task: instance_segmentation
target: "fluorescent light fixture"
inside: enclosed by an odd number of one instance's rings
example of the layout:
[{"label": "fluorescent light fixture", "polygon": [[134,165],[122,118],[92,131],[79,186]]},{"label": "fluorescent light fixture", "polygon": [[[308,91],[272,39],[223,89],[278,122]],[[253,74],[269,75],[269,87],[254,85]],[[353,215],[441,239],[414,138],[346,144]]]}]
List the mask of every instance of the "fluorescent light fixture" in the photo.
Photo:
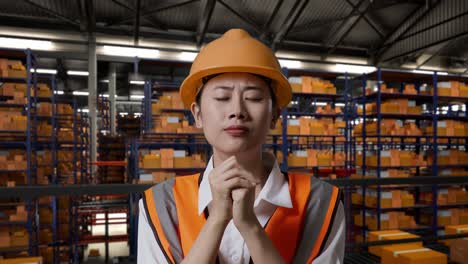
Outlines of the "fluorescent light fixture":
[{"label": "fluorescent light fixture", "polygon": [[39,68],[35,70],[33,69],[29,70],[34,73],[35,72],[39,73],[40,74],[57,74],[57,70],[53,69],[45,69]]},{"label": "fluorescent light fixture", "polygon": [[126,218],[127,216],[127,214],[125,213],[110,213],[108,216],[109,219],[118,218]]},{"label": "fluorescent light fixture", "polygon": [[54,49],[54,45],[51,41],[39,40],[26,39],[18,38],[12,38],[0,37],[0,47],[6,48],[21,49],[27,49],[29,48],[35,50],[52,50]]},{"label": "fluorescent light fixture", "polygon": [[83,76],[88,76],[89,74],[89,72],[85,71],[70,71],[72,70],[68,71],[67,72],[68,75]]},{"label": "fluorescent light fixture", "polygon": [[130,95],[130,99],[143,99],[144,97],[144,95]]},{"label": "fluorescent light fixture", "polygon": [[179,53],[178,57],[180,60],[187,61],[193,61],[196,57],[199,54],[195,52],[182,52],[180,53]]},{"label": "fluorescent light fixture", "polygon": [[54,94],[63,95],[64,93],[64,91],[58,90],[59,91],[54,91]]},{"label": "fluorescent light fixture", "polygon": [[78,112],[89,113],[89,109],[78,109]]},{"label": "fluorescent light fixture", "polygon": [[118,114],[122,116],[122,117],[128,115],[128,112],[121,112]]},{"label": "fluorescent light fixture", "polygon": [[[123,222],[127,220],[113,219],[108,219],[108,223],[125,223]],[[96,224],[104,224],[105,222],[105,220],[96,220]]]},{"label": "fluorescent light fixture", "polygon": [[109,98],[109,94],[100,94],[99,97]]},{"label": "fluorescent light fixture", "polygon": [[448,75],[448,73],[446,72],[437,72],[438,75]]},{"label": "fluorescent light fixture", "polygon": [[109,80],[105,79],[107,80],[101,80],[98,82],[105,83],[109,83]]},{"label": "fluorescent light fixture", "polygon": [[342,107],[346,106],[345,105],[344,103],[335,103],[335,106]]},{"label": "fluorescent light fixture", "polygon": [[142,116],[142,113],[137,112],[133,114],[135,115],[134,116],[138,117]]},{"label": "fluorescent light fixture", "polygon": [[346,73],[344,72],[355,74],[365,74],[376,71],[377,69],[376,67],[370,66],[360,65],[340,64],[336,64],[335,67],[335,71],[337,72],[341,72]]},{"label": "fluorescent light fixture", "polygon": [[280,59],[279,62],[281,67],[292,68],[301,68],[303,67],[303,63],[301,61],[297,60]]},{"label": "fluorescent light fixture", "polygon": [[136,48],[128,47],[116,46],[104,45],[102,48],[102,53],[105,55],[117,56],[130,57],[148,58],[152,59],[156,59],[160,57],[160,51],[156,49],[142,48]]},{"label": "fluorescent light fixture", "polygon": [[132,80],[128,83],[132,84],[137,85],[143,85],[146,83],[143,81]]},{"label": "fluorescent light fixture", "polygon": [[435,73],[433,71],[417,70],[412,70],[413,73],[424,74],[426,74],[431,75]]},{"label": "fluorescent light fixture", "polygon": [[312,105],[319,106],[325,106],[328,104],[325,102],[312,102]]},{"label": "fluorescent light fixture", "polygon": [[73,95],[80,96],[88,96],[89,94],[89,92],[77,91],[73,91]]}]

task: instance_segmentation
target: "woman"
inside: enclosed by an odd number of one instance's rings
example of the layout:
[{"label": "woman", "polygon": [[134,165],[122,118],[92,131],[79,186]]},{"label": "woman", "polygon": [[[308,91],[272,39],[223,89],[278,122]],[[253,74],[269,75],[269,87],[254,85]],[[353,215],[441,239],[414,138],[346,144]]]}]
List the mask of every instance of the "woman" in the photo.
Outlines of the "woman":
[{"label": "woman", "polygon": [[175,178],[157,185],[146,191],[140,205],[138,240],[138,263],[313,263],[343,263],[345,226],[343,206],[338,197],[338,189],[313,177],[291,173],[282,173],[274,156],[262,152],[262,146],[270,129],[275,127],[281,108],[286,107],[291,99],[291,88],[271,50],[241,29],[233,29],[209,44],[201,51],[193,63],[190,74],[184,81],[180,90],[184,105],[191,108],[197,127],[202,128],[208,142],[213,148],[213,154],[204,172],[194,175]]}]

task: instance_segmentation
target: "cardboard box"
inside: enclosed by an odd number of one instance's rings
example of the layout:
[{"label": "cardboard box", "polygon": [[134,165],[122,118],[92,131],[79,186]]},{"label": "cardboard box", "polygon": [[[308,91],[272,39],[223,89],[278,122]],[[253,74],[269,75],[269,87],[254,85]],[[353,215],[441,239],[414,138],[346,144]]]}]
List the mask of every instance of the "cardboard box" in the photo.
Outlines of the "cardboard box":
[{"label": "cardboard box", "polygon": [[381,247],[381,264],[390,264],[399,263],[398,260],[398,255],[394,255],[395,252],[400,252],[406,250],[412,250],[424,248],[418,245],[410,244],[396,244],[392,245],[386,245]]},{"label": "cardboard box", "polygon": [[143,168],[161,168],[161,156],[159,155],[153,155],[149,154],[151,155],[144,155],[143,160]]},{"label": "cardboard box", "polygon": [[35,264],[50,263],[48,262],[43,262],[43,258],[41,257],[18,257],[20,258],[1,259],[0,260],[0,264]]},{"label": "cardboard box", "polygon": [[303,167],[307,166],[307,157],[300,157],[293,155],[289,155],[288,158],[288,166],[299,167]]},{"label": "cardboard box", "polygon": [[463,239],[459,239],[453,240],[453,241],[450,246],[450,260],[457,263],[462,264],[468,264],[468,238],[461,238]]},{"label": "cardboard box", "polygon": [[[369,232],[369,241],[394,240],[404,239],[415,238],[419,238],[419,236],[398,230],[387,230],[385,231],[375,231]],[[369,252],[373,254],[378,256],[382,256],[382,247],[384,246],[373,246],[369,247]],[[405,243],[399,245],[404,245],[417,246],[422,247],[422,242],[413,242],[409,243]]]},{"label": "cardboard box", "polygon": [[[394,251],[386,252],[385,257],[385,263],[397,263],[418,264],[422,264],[420,263],[429,264],[447,264],[447,255],[430,249],[421,247],[422,248],[402,249],[398,250],[392,249]],[[382,264],[384,261],[382,258]]]},{"label": "cardboard box", "polygon": [[[466,224],[462,224],[464,225],[449,225],[445,226],[445,234],[448,235],[463,234],[468,233],[468,225]],[[450,246],[454,239],[447,239],[449,240],[444,240],[442,241],[445,245]]]},{"label": "cardboard box", "polygon": [[192,158],[190,157],[175,157],[174,160],[174,167],[177,168],[189,168],[193,166],[192,163]]}]

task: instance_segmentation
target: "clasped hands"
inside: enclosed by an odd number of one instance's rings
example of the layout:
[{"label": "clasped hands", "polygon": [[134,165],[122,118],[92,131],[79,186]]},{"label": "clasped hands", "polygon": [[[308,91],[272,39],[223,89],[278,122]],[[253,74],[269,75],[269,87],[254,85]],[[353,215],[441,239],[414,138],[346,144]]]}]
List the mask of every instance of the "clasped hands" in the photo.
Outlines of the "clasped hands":
[{"label": "clasped hands", "polygon": [[252,174],[241,167],[234,155],[213,169],[209,175],[209,179],[212,195],[212,204],[210,210],[210,216],[217,220],[226,224],[232,219],[235,225],[240,232],[248,232],[249,228],[259,224],[254,212],[255,190],[257,185],[261,183],[260,180],[255,178]]}]

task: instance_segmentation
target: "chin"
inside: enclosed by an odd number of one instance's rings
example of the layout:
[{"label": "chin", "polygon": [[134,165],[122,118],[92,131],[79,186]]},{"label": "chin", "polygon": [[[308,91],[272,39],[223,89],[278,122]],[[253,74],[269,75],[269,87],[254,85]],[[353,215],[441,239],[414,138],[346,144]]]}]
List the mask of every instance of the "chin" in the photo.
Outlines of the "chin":
[{"label": "chin", "polygon": [[255,148],[261,147],[261,143],[260,146],[257,141],[250,140],[245,138],[229,138],[216,143],[216,144],[212,146],[214,147],[220,151],[225,153],[229,153],[234,154],[244,152],[251,150]]}]

